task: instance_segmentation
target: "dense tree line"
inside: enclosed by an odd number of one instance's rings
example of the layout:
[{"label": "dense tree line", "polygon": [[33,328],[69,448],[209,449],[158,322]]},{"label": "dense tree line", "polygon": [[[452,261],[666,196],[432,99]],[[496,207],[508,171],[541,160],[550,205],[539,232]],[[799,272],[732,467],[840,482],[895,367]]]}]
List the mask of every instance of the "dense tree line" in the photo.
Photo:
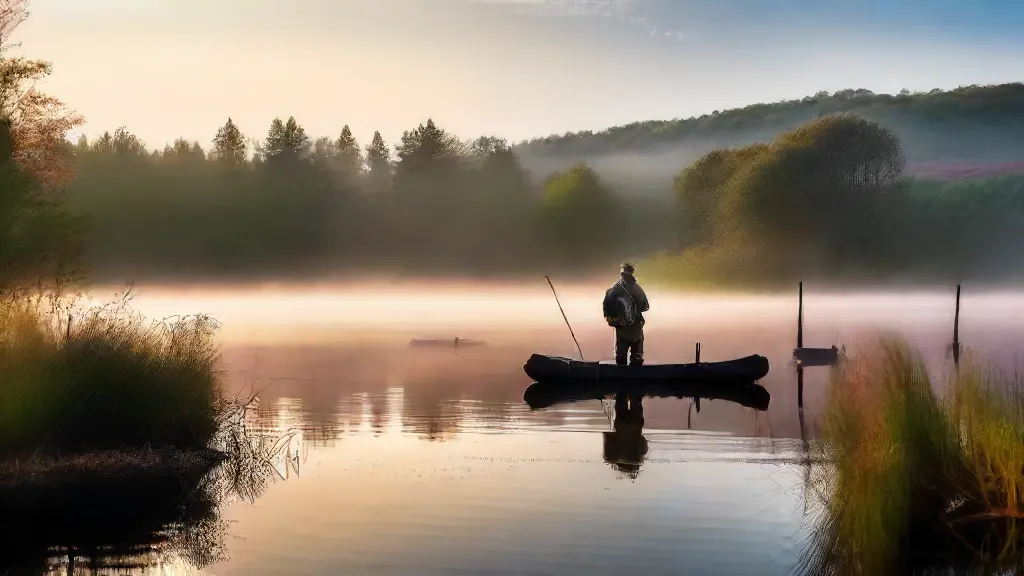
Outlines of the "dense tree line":
[{"label": "dense tree line", "polygon": [[527,171],[508,142],[491,136],[466,142],[429,121],[407,131],[393,148],[377,134],[363,147],[346,126],[334,137],[311,138],[294,118],[274,119],[262,141],[249,140],[229,118],[205,150],[200,143],[180,140],[152,152],[124,128],[68,147],[76,178],[67,184],[70,208],[88,217],[87,256],[98,279],[267,277],[394,273],[414,275],[500,275],[597,272],[624,258],[640,258],[661,250],[656,269],[676,278],[751,283],[816,277],[894,277],[940,279],[1006,275],[1020,269],[1020,260],[1009,247],[1020,238],[1024,178],[1017,176],[947,183],[909,178],[905,149],[894,132],[859,116],[829,114],[757,145],[713,150],[683,170],[658,195],[642,196],[629,186],[609,182],[592,167],[580,162],[543,176]]},{"label": "dense tree line", "polygon": [[672,222],[661,206],[627,201],[604,185],[595,172],[582,163],[542,180],[524,169],[506,140],[488,136],[466,142],[429,121],[405,132],[392,150],[377,132],[366,147],[361,146],[346,125],[335,137],[311,138],[295,118],[273,120],[263,140],[251,142],[230,118],[216,133],[208,150],[199,143],[179,140],[158,151],[149,151],[138,138],[123,128],[90,141],[84,137],[68,149],[77,178],[68,184],[69,206],[90,219],[87,256],[97,276],[113,278],[161,277],[362,273],[394,271],[422,275],[538,273],[545,270],[578,271],[664,246]]}]

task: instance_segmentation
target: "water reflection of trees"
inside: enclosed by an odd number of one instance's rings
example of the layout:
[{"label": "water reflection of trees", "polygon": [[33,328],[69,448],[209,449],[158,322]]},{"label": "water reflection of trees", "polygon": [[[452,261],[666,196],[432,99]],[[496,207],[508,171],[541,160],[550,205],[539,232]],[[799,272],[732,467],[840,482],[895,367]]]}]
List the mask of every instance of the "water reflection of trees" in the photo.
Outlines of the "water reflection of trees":
[{"label": "water reflection of trees", "polygon": [[[515,423],[523,410],[517,394],[521,389],[521,378],[517,375],[471,381],[456,377],[449,379],[430,374],[421,375],[354,390],[351,385],[340,383],[336,384],[347,396],[338,393],[329,406],[313,404],[294,387],[289,390],[299,395],[286,397],[274,392],[272,387],[262,394],[257,407],[251,411],[251,426],[267,431],[295,431],[301,433],[304,442],[313,448],[332,447],[348,433],[363,432],[378,436],[389,433],[412,434],[429,441],[444,441],[467,429],[490,428]],[[475,389],[489,389],[490,393],[478,394]],[[322,387],[323,382],[309,385],[315,389]]]},{"label": "water reflection of trees", "polygon": [[52,466],[29,481],[0,477],[0,574],[48,574],[58,570],[71,575],[84,568],[92,573],[133,574],[145,569],[172,570],[185,567],[202,569],[225,559],[227,524],[220,514],[223,504],[240,499],[254,501],[281,472],[275,461],[288,446],[288,438],[253,435],[240,416],[223,428],[212,450],[187,453],[153,450],[138,454],[102,454],[90,456],[91,460]]}]

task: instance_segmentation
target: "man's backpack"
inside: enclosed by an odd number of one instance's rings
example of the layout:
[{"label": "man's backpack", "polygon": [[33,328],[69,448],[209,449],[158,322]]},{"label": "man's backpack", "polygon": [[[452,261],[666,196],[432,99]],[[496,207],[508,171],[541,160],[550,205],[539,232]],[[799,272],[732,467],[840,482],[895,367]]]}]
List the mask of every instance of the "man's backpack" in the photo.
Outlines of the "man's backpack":
[{"label": "man's backpack", "polygon": [[603,302],[603,314],[609,326],[618,327],[630,326],[636,323],[637,318],[636,305],[631,294],[620,281],[607,290]]}]

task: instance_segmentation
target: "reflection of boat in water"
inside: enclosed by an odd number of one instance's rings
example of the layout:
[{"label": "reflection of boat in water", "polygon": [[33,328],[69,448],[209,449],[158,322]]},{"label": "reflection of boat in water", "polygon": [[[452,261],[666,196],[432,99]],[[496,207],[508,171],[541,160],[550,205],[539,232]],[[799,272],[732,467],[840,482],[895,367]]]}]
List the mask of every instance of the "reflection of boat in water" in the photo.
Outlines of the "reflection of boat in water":
[{"label": "reflection of boat in water", "polygon": [[698,362],[686,364],[645,364],[641,366],[624,366],[594,362],[584,362],[556,356],[533,354],[522,367],[527,375],[539,382],[590,382],[613,381],[620,382],[689,381],[716,382],[723,386],[743,385],[764,377],[769,371],[769,362],[764,356],[756,355],[721,362]]},{"label": "reflection of boat in water", "polygon": [[770,394],[765,388],[753,382],[725,387],[716,382],[647,382],[535,383],[529,386],[524,393],[524,401],[533,409],[540,409],[559,404],[593,400],[602,400],[611,394],[616,398],[612,431],[603,432],[603,456],[605,461],[617,470],[634,479],[638,476],[641,465],[649,450],[648,442],[642,433],[644,423],[643,402],[644,397],[679,398],[691,397],[699,402],[700,398],[724,400],[765,412],[770,402]]},{"label": "reflection of boat in water", "polygon": [[631,397],[691,398],[729,401],[751,408],[763,411],[767,410],[770,400],[770,394],[765,388],[751,381],[724,386],[714,381],[685,381],[683,382],[593,382],[589,383],[557,382],[534,383],[528,387],[524,393],[524,401],[534,409],[543,408],[557,404],[590,400],[600,400],[612,395],[626,394]]}]

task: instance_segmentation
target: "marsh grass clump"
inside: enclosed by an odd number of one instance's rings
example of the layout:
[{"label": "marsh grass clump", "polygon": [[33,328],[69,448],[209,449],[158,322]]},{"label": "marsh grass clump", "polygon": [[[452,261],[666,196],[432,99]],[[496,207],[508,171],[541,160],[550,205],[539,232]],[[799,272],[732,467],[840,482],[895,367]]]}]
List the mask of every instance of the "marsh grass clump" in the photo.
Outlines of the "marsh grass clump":
[{"label": "marsh grass clump", "polygon": [[213,340],[216,324],[203,315],[149,322],[127,308],[127,298],[109,305],[86,308],[49,306],[41,299],[14,298],[0,302],[0,459],[5,459],[148,446],[204,449],[217,430],[225,406],[218,384],[219,354]]},{"label": "marsh grass clump", "polygon": [[823,493],[824,515],[804,558],[803,571],[808,574],[875,574],[908,573],[950,566],[996,567],[1016,563],[1024,549],[1024,489],[1024,398],[1018,379],[1004,376],[970,352],[940,387],[935,386],[920,356],[901,340],[882,339],[855,359],[843,359],[830,380],[830,399],[822,420],[822,442],[818,445],[827,464],[817,471],[816,486]]}]

